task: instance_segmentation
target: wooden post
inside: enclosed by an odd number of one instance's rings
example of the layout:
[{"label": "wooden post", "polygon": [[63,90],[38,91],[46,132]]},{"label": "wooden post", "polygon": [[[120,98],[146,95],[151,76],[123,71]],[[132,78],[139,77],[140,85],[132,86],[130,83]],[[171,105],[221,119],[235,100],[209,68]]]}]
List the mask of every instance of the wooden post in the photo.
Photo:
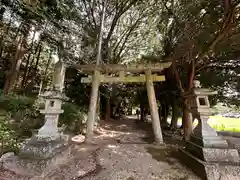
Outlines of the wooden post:
[{"label": "wooden post", "polygon": [[149,105],[151,114],[152,124],[153,129],[155,137],[155,142],[158,144],[163,144],[163,140],[159,117],[157,104],[156,99],[155,92],[153,84],[153,79],[152,74],[150,69],[145,71],[146,79],[146,84],[148,96]]},{"label": "wooden post", "polygon": [[91,143],[92,141],[94,128],[94,124],[96,117],[96,113],[98,97],[98,94],[100,82],[99,76],[100,78],[100,72],[96,70],[95,70],[93,74],[92,87],[90,101],[89,109],[88,114],[87,125],[87,129],[85,142],[87,143]]}]

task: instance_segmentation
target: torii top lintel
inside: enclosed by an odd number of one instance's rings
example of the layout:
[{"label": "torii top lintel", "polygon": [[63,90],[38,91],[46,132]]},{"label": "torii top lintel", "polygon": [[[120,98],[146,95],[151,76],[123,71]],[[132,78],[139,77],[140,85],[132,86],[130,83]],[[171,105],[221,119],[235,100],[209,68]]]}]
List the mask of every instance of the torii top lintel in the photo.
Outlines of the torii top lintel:
[{"label": "torii top lintel", "polygon": [[164,63],[148,64],[127,65],[119,64],[101,64],[97,66],[95,65],[75,65],[71,66],[73,67],[80,70],[80,71],[88,73],[97,70],[101,72],[102,73],[114,73],[122,71],[126,72],[139,73],[143,72],[150,69],[152,73],[153,72],[161,72],[163,69],[168,68],[170,67],[171,63],[172,62],[168,62]]}]

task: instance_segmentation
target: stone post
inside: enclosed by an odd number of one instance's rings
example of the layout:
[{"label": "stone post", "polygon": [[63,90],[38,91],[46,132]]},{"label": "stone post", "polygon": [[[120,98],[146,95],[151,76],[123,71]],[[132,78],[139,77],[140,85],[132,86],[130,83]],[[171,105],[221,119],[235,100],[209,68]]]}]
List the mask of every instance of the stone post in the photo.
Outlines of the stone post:
[{"label": "stone post", "polygon": [[64,63],[60,60],[55,64],[54,73],[53,71],[52,86],[53,90],[56,90],[62,92],[64,87],[65,72],[66,70]]},{"label": "stone post", "polygon": [[157,104],[156,100],[154,87],[153,84],[152,74],[150,69],[145,72],[146,78],[146,83],[148,98],[151,115],[153,131],[154,131],[155,138],[155,142],[158,144],[163,144],[163,140],[159,117]]}]

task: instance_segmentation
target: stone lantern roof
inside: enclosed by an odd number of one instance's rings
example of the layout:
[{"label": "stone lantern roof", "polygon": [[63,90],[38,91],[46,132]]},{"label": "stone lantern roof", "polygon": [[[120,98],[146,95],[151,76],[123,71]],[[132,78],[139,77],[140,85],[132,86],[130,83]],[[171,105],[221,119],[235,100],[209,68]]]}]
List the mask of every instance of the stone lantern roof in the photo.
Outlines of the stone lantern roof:
[{"label": "stone lantern roof", "polygon": [[201,95],[203,96],[216,95],[217,93],[217,91],[213,91],[207,88],[202,88],[200,84],[200,81],[196,80],[194,80],[193,83],[193,88],[189,91],[182,94],[183,96],[188,97],[193,96],[197,96]]}]

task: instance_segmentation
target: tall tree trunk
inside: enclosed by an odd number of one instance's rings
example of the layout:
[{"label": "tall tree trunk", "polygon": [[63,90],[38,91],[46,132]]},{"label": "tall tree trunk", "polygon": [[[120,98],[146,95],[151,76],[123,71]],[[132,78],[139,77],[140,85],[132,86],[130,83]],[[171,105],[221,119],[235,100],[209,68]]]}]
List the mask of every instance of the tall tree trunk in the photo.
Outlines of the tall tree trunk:
[{"label": "tall tree trunk", "polygon": [[[32,58],[29,59],[30,64],[29,62],[29,64],[27,69],[26,70],[26,76],[24,81],[26,82],[23,82],[23,87],[26,87],[28,79],[29,79],[29,74],[32,73],[32,69],[34,62],[35,56],[37,58],[38,55],[36,54],[39,53],[39,49],[41,49],[41,42],[40,39],[37,45],[34,53],[32,57]],[[32,59],[31,62],[30,61],[30,59]]]},{"label": "tall tree trunk", "polygon": [[192,120],[192,115],[190,110],[191,108],[189,104],[188,99],[184,99],[183,112],[183,117],[182,119],[184,120],[182,120],[184,132],[184,138],[185,140],[189,140],[191,135],[193,131]]},{"label": "tall tree trunk", "polygon": [[[23,25],[23,24],[22,22],[18,28],[17,33],[16,31],[15,35],[13,39],[13,43],[12,46],[14,46],[14,43],[18,42],[18,39],[20,31]],[[9,71],[9,66],[8,68],[10,61],[11,63],[12,59],[8,60],[9,59],[5,59],[3,66],[5,66],[3,68],[6,72]],[[6,53],[10,56],[13,56],[8,54],[10,54],[13,52],[11,52]],[[3,50],[2,48],[1,56],[0,57],[2,57]]]},{"label": "tall tree trunk", "polygon": [[172,116],[170,128],[172,129],[176,129],[177,128],[178,116],[179,118],[178,114],[179,110],[178,112],[178,108],[176,100],[174,100],[174,102],[172,104]]},{"label": "tall tree trunk", "polygon": [[33,71],[31,75],[32,79],[31,84],[30,82],[29,90],[32,92],[34,88],[34,84],[35,86],[37,82],[37,68],[39,63],[40,57],[42,50],[42,46],[40,45],[37,57],[36,63],[33,69]]},{"label": "tall tree trunk", "polygon": [[0,57],[1,59],[2,55],[4,47],[4,37],[7,36],[8,36],[9,32],[12,22],[12,17],[13,13],[11,13],[9,22],[6,29],[6,33],[3,29],[3,34],[1,35],[0,42]]},{"label": "tall tree trunk", "polygon": [[158,111],[159,115],[160,123],[162,123],[162,118],[163,120],[162,113],[162,106],[159,106]]},{"label": "tall tree trunk", "polygon": [[107,97],[106,100],[106,110],[105,114],[106,112],[105,116],[105,120],[110,120],[111,114],[111,106],[110,97]]},{"label": "tall tree trunk", "polygon": [[[185,140],[189,140],[191,135],[193,131],[193,125],[192,120],[191,107],[189,103],[189,101],[187,97],[183,97],[184,104],[183,105],[183,120],[184,137]],[[192,88],[193,84],[193,82],[195,75],[195,61],[193,60],[189,66],[188,75],[188,84],[187,91],[188,91]]]},{"label": "tall tree trunk", "polygon": [[[193,130],[191,129],[193,128],[192,125],[191,112],[191,108],[188,100],[187,97],[182,97],[183,99],[183,114],[182,121],[184,132],[184,138],[185,140],[189,140]],[[192,87],[193,80],[195,76],[195,61],[193,60],[189,66],[188,77],[188,84],[187,91],[189,91]],[[178,71],[176,67],[176,62],[173,62],[172,66],[178,85],[179,88],[181,92],[182,93],[186,92],[185,91],[182,85],[182,82]]]},{"label": "tall tree trunk", "polygon": [[26,64],[23,76],[23,81],[22,79],[21,87],[24,88],[26,83],[27,77],[28,68],[30,61],[33,49],[35,34],[36,36],[36,31],[34,31],[34,34],[32,39],[31,46],[29,49],[29,53],[27,57]]},{"label": "tall tree trunk", "polygon": [[168,120],[169,110],[169,104],[166,103],[166,101],[163,105],[162,103],[162,125],[165,127],[169,126],[168,125],[167,118]]},{"label": "tall tree trunk", "polygon": [[16,51],[14,56],[12,60],[12,65],[10,70],[7,75],[6,81],[5,81],[3,93],[5,94],[9,94],[13,89],[18,73],[20,69],[21,61],[22,63],[22,58],[24,54],[24,36],[22,36],[18,42],[17,45]]},{"label": "tall tree trunk", "polygon": [[39,63],[40,57],[42,50],[42,46],[40,46],[38,54],[37,59],[35,66],[34,71],[37,72],[37,68]]},{"label": "tall tree trunk", "polygon": [[144,105],[143,101],[140,100],[140,121],[144,122],[145,118],[145,103]]},{"label": "tall tree trunk", "polygon": [[39,91],[39,95],[41,92],[43,88],[44,90],[46,83],[47,74],[51,61],[52,51],[50,51],[49,56],[46,67],[44,73],[40,86]]}]

